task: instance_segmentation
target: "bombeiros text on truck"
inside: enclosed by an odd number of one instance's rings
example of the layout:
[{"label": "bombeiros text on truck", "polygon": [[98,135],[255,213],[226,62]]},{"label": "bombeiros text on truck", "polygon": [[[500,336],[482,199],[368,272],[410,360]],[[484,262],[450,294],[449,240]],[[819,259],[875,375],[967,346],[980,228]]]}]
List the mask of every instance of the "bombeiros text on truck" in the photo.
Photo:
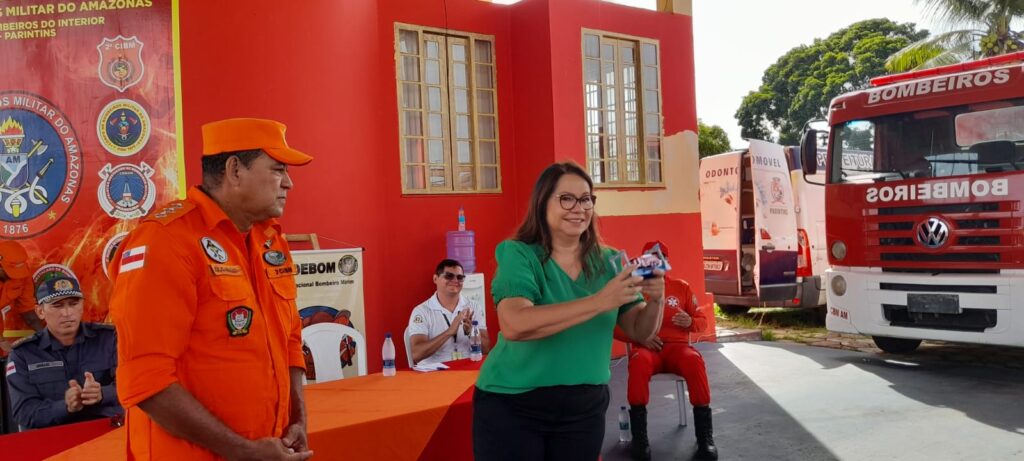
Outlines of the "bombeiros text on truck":
[{"label": "bombeiros text on truck", "polygon": [[[917,348],[923,339],[1016,346],[1024,345],[1024,83],[1024,53],[1020,52],[977,61],[873,79],[871,88],[839,96],[832,101],[826,173],[826,235],[830,268],[827,274],[828,330],[871,335],[882,351],[907,353]],[[817,166],[805,149],[803,167],[805,174],[816,174]],[[817,133],[808,131],[804,144],[810,146]]]}]

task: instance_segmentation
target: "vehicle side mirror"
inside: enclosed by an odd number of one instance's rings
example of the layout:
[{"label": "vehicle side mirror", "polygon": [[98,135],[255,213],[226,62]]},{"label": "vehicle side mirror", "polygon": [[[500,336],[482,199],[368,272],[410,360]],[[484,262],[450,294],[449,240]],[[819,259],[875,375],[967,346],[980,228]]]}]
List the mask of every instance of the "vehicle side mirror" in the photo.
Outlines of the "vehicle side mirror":
[{"label": "vehicle side mirror", "polygon": [[801,142],[801,164],[804,176],[817,174],[817,143],[818,131],[813,129],[808,129],[803,135]]}]

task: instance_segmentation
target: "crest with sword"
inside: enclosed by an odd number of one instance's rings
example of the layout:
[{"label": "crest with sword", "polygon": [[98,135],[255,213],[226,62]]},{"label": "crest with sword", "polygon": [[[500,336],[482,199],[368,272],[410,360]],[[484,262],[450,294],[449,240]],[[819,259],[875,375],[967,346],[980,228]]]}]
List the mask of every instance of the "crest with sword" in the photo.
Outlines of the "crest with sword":
[{"label": "crest with sword", "polygon": [[39,184],[54,163],[54,159],[49,159],[34,173],[29,165],[32,159],[45,153],[48,147],[41,138],[31,142],[31,147],[26,154],[21,151],[26,136],[23,125],[10,116],[0,125],[0,139],[3,143],[3,151],[0,155],[0,203],[9,214],[15,218],[20,217],[30,205],[49,205],[50,201],[47,190]]}]

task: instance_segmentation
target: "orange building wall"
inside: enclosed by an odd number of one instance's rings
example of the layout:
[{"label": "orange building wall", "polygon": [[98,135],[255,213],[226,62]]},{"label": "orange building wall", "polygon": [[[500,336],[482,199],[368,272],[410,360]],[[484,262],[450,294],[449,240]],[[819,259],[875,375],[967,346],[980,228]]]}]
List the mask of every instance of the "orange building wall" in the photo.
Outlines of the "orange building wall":
[{"label": "orange building wall", "polygon": [[[697,129],[692,34],[692,16],[671,15],[609,3],[584,0],[555,0],[550,2],[552,22],[553,65],[554,108],[555,150],[561,155],[581,163],[585,161],[584,115],[583,111],[582,60],[580,45],[581,29],[587,29],[658,39],[659,47],[662,96],[663,133],[666,137],[691,132],[694,144]],[[671,151],[663,147],[663,155],[687,156],[686,161],[666,162],[665,167],[677,167],[684,170],[675,173],[692,179],[692,186],[681,195],[675,194],[663,201],[665,191],[647,190],[641,192],[597,190],[603,237],[608,244],[627,250],[630,255],[636,255],[646,241],[661,240],[671,249],[672,277],[686,280],[698,296],[708,318],[707,340],[714,339],[714,320],[711,296],[705,294],[704,286],[699,209],[696,185],[697,167],[695,144],[692,151]],[[658,213],[635,216],[617,215],[618,209],[609,213],[602,207],[611,194],[629,193],[625,201],[632,208],[646,208]]]},{"label": "orange building wall", "polygon": [[[364,247],[366,324],[370,370],[378,369],[384,332],[402,333],[412,308],[432,293],[431,275],[436,262],[445,256],[444,232],[455,229],[458,206],[464,206],[469,228],[477,233],[477,268],[490,282],[495,266],[492,248],[516,229],[538,172],[553,161],[572,158],[582,162],[583,144],[580,26],[663,39],[662,50],[666,129],[695,131],[690,18],[643,11],[589,0],[529,0],[509,7],[473,0],[310,0],[286,4],[270,0],[250,0],[246,2],[182,2],[180,42],[187,183],[199,183],[200,126],[210,120],[243,116],[274,118],[287,124],[289,143],[317,157],[310,166],[291,169],[295,184],[282,223],[287,232],[320,234],[322,247]],[[393,26],[394,22],[494,35],[497,71],[502,193],[430,196],[401,195]],[[695,254],[692,263],[676,256],[674,275],[698,273],[699,253],[676,250],[699,244],[699,218],[676,213],[652,220],[625,216],[604,218],[603,229],[609,243],[635,252],[650,234],[673,245],[673,254]],[[495,339],[498,324],[493,308],[488,310],[488,323]],[[633,231],[641,221],[647,223],[642,237]]]}]

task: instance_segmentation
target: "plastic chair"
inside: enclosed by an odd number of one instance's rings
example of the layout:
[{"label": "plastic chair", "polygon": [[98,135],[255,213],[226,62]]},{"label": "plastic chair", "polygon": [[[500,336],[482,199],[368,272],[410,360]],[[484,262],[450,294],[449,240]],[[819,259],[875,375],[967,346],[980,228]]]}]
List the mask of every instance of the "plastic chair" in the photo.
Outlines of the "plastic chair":
[{"label": "plastic chair", "polygon": [[309,347],[312,357],[317,376],[317,382],[327,382],[344,378],[339,353],[341,342],[346,335],[355,342],[357,357],[356,364],[358,376],[365,376],[368,370],[365,338],[356,330],[348,326],[334,323],[319,323],[302,328],[303,342]]},{"label": "plastic chair", "polygon": [[410,369],[414,367],[413,355],[411,345],[411,337],[409,329],[407,325],[403,336],[406,355],[408,365]]},{"label": "plastic chair", "polygon": [[[675,380],[676,388],[676,397],[678,401],[680,418],[679,426],[684,427],[688,427],[688,418],[686,410],[687,402],[686,383],[683,377],[670,373],[659,373],[651,377],[651,382],[660,377],[666,377]],[[629,360],[632,354],[632,344],[627,342],[626,345],[627,371]]]}]

